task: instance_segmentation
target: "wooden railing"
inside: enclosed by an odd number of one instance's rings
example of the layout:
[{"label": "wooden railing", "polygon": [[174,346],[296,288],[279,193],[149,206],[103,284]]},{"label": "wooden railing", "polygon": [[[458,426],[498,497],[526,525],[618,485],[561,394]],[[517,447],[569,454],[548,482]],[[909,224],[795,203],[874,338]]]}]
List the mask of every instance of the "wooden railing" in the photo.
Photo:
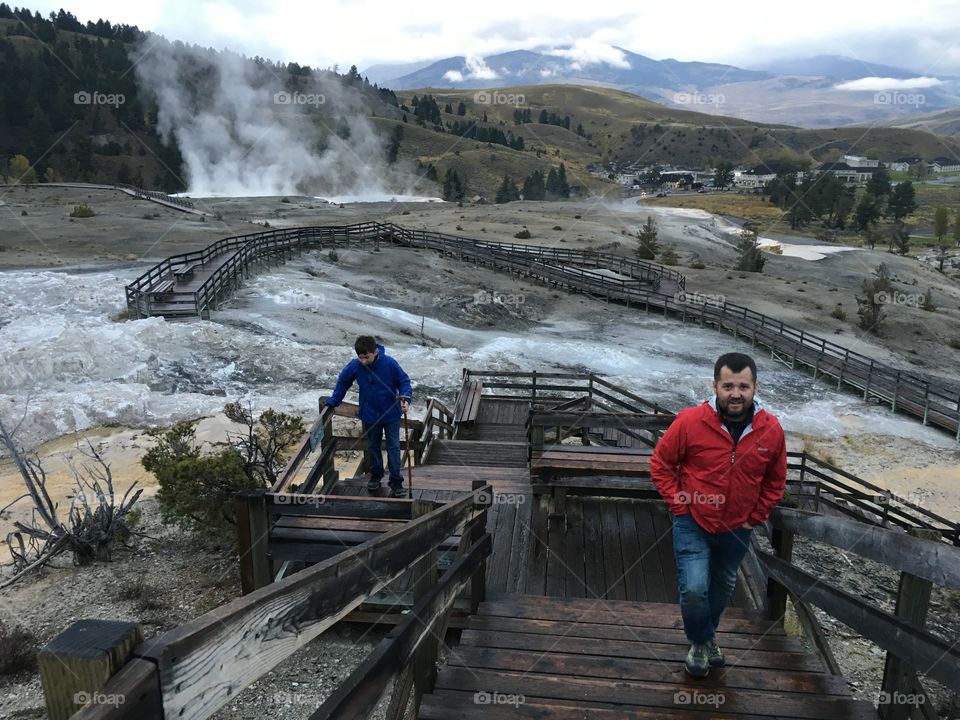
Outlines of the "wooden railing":
[{"label": "wooden railing", "polygon": [[452,438],[454,433],[453,414],[441,401],[435,398],[430,398],[425,413],[422,429],[418,439],[418,464],[422,464],[428,456],[432,445],[435,438],[445,439]]},{"label": "wooden railing", "polygon": [[788,468],[798,474],[797,478],[790,482],[790,488],[801,505],[817,512],[847,515],[863,522],[882,527],[896,526],[904,530],[921,529],[932,531],[955,545],[960,546],[960,523],[942,516],[897,493],[860,478],[806,452],[788,452]]},{"label": "wooden railing", "polygon": [[[808,605],[814,605],[886,651],[886,661],[880,693],[880,713],[883,720],[905,720],[915,711],[929,712],[933,708],[920,706],[931,702],[918,677],[918,673],[941,682],[948,688],[960,688],[960,652],[954,643],[924,630],[932,585],[955,591],[960,590],[960,549],[943,543],[934,530],[913,528],[908,534],[838,517],[832,517],[781,506],[774,509],[770,519],[773,553],[764,552],[754,543],[754,552],[773,586],[769,608],[772,619],[782,619],[788,596],[800,614],[809,615]],[[801,536],[868,559],[900,572],[894,613],[890,613],[796,566],[792,561],[794,536]]]},{"label": "wooden railing", "polygon": [[[685,276],[666,267],[609,254],[480,241],[441,233],[370,222],[346,226],[297,228],[271,231],[224,239],[201,251],[173,256],[154,267],[127,287],[127,301],[131,318],[150,313],[150,290],[173,275],[173,270],[227,251],[235,252],[195,293],[165,295],[165,302],[177,302],[203,316],[254,261],[312,246],[390,241],[434,250],[472,262],[620,302],[649,311],[653,309],[680,319],[732,333],[735,337],[769,349],[772,357],[795,368],[808,368],[815,376],[835,379],[838,387],[855,388],[865,399],[876,398],[901,411],[949,431],[960,441],[960,388],[918,374],[886,366],[866,356],[741,305],[686,291]],[[615,271],[619,278],[588,269],[594,267]]]},{"label": "wooden railing", "polygon": [[[41,674],[51,720],[68,717],[78,720],[153,720],[167,719],[204,720],[243,690],[360,605],[363,601],[408,571],[416,578],[416,606],[352,677],[346,686],[341,686],[313,717],[362,717],[393,680],[398,697],[414,685],[417,697],[431,689],[438,644],[454,599],[469,584],[474,608],[484,597],[485,559],[491,552],[490,537],[484,531],[493,489],[485,485],[359,546],[232,601],[184,625],[139,644],[130,652],[130,633],[112,647],[104,647],[106,634],[88,626],[69,628],[48,646],[49,671]],[[458,531],[461,538],[458,560],[437,583],[435,548]],[[94,703],[75,713],[77,696],[121,698],[120,703]],[[86,672],[64,672],[79,656],[86,660]],[[100,665],[90,660],[92,648]]]}]

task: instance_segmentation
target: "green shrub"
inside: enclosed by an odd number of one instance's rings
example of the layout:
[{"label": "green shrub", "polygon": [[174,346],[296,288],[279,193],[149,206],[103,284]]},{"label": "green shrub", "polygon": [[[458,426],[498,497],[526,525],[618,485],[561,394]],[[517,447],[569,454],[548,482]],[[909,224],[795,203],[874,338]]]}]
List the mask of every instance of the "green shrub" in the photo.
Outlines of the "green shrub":
[{"label": "green shrub", "polygon": [[831,312],[830,316],[838,320],[843,321],[847,319],[847,315],[841,304],[838,303]]},{"label": "green shrub", "polygon": [[514,237],[518,239],[527,239],[531,238],[531,232],[525,228],[514,234]]},{"label": "green shrub", "polygon": [[163,520],[220,540],[235,537],[235,497],[238,492],[267,487],[275,481],[290,449],[304,434],[304,426],[301,418],[268,409],[255,419],[250,409],[231,402],[223,409],[229,419],[247,426],[245,433],[230,437],[217,452],[202,452],[195,440],[195,420],[179,422],[166,432],[152,430],[150,434],[158,438],[157,444],[140,459],[143,467],[157,477],[158,485],[157,498]]},{"label": "green shrub", "polygon": [[70,217],[75,218],[89,218],[95,216],[96,214],[90,206],[84,203],[74,206],[74,207],[70,214]]}]

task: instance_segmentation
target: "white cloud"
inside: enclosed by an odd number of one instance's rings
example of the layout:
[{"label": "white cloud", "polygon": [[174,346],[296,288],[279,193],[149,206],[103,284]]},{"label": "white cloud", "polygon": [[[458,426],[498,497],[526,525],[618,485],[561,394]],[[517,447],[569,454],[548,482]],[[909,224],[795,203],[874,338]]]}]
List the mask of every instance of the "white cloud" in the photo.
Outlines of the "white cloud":
[{"label": "white cloud", "polygon": [[467,56],[465,61],[467,69],[467,77],[471,79],[484,80],[490,80],[498,78],[498,74],[486,64],[482,57],[476,56]]},{"label": "white cloud", "polygon": [[592,39],[578,39],[570,48],[560,48],[549,50],[546,54],[565,58],[569,60],[571,69],[580,70],[589,65],[598,64],[606,64],[625,69],[629,69],[630,65],[622,51],[608,44]]},{"label": "white cloud", "polygon": [[463,74],[461,72],[454,70],[450,70],[443,74],[443,79],[449,82],[458,83],[463,82],[464,78]]},{"label": "white cloud", "polygon": [[940,79],[924,76],[905,79],[886,78],[872,76],[842,83],[835,85],[836,90],[863,91],[908,90],[930,88],[944,83]]}]

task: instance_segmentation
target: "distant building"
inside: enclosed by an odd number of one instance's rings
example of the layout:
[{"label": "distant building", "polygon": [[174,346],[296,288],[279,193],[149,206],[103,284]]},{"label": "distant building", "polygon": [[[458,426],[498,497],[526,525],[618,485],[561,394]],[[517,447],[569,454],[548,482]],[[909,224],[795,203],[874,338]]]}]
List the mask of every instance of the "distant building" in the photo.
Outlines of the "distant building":
[{"label": "distant building", "polygon": [[849,184],[864,185],[870,180],[879,167],[853,167],[843,162],[837,162],[835,163],[825,163],[818,167],[816,172],[820,173],[831,172],[840,180]]},{"label": "distant building", "polygon": [[934,173],[955,172],[960,171],[960,160],[941,156],[936,158],[928,164],[930,171]]},{"label": "distant building", "polygon": [[695,177],[693,172],[675,171],[669,172],[661,172],[660,177],[661,183],[666,186],[668,185],[677,189],[691,189],[695,182]]},{"label": "distant building", "polygon": [[921,162],[922,158],[915,156],[905,156],[892,161],[885,163],[886,167],[892,171],[899,172],[908,172],[911,166],[915,165]]},{"label": "distant building", "polygon": [[850,167],[855,168],[879,168],[879,161],[874,159],[870,159],[863,156],[844,155],[842,161],[844,163]]}]

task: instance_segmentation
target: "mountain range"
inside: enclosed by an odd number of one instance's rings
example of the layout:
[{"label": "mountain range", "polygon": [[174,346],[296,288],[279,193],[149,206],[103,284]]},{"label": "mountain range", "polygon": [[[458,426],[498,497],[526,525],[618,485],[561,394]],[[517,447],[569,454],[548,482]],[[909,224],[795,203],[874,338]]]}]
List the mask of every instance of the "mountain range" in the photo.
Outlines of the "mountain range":
[{"label": "mountain range", "polygon": [[[372,81],[395,90],[489,88],[558,83],[600,86],[623,90],[668,106],[768,123],[788,124],[811,128],[869,124],[909,122],[912,116],[960,107],[960,77],[938,77],[925,81],[921,72],[893,66],[874,64],[843,56],[825,55],[761,63],[750,69],[716,63],[653,59],[619,47],[620,59],[586,60],[569,47],[551,49],[517,50],[479,58],[457,56],[427,62],[372,66],[362,73]],[[866,78],[883,78],[866,82],[865,89],[850,89],[846,84]]]}]

